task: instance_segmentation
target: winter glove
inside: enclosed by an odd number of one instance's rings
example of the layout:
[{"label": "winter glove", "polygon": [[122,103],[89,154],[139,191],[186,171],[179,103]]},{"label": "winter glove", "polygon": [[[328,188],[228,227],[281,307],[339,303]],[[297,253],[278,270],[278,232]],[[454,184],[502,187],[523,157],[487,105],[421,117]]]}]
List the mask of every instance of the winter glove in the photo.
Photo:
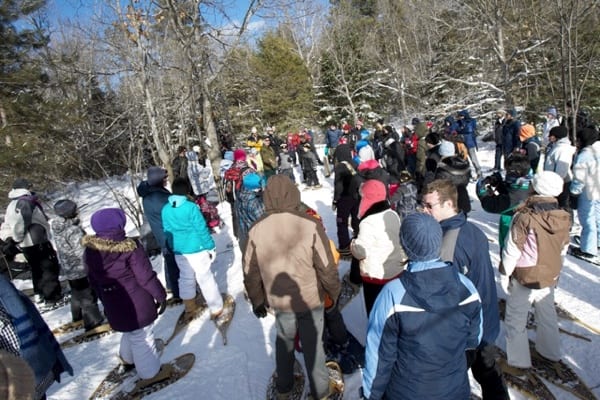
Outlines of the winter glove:
[{"label": "winter glove", "polygon": [[337,203],[338,202],[334,201],[333,200],[331,208],[333,212],[334,210],[334,213],[337,209]]},{"label": "winter glove", "polygon": [[578,206],[578,203],[579,195],[575,195],[570,193],[569,196],[569,207],[574,210],[577,210]]},{"label": "winter glove", "polygon": [[208,251],[209,257],[211,261],[214,261],[216,257],[216,249],[212,248],[214,249]]},{"label": "winter glove", "polygon": [[1,249],[3,254],[8,258],[12,258],[16,255],[22,252],[12,237],[8,237],[4,243],[3,244]]},{"label": "winter glove", "polygon": [[253,312],[257,318],[263,318],[267,316],[267,310],[265,305],[264,303],[254,308],[253,307]]},{"label": "winter glove", "polygon": [[502,274],[500,276],[500,284],[503,290],[506,294],[509,294],[510,278],[509,276]]},{"label": "winter glove", "polygon": [[327,145],[324,149],[324,155],[327,156],[329,155],[329,148]]},{"label": "winter glove", "polygon": [[161,315],[165,310],[167,305],[167,301],[166,299],[164,300],[156,303],[157,313],[159,315]]}]

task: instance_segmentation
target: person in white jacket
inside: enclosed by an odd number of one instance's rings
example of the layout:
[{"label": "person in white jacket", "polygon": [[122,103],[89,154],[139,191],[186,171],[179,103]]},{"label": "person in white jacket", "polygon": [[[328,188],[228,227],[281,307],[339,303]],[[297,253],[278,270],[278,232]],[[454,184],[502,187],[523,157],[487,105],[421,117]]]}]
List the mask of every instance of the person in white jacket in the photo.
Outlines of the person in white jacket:
[{"label": "person in white jacket", "polygon": [[360,189],[361,197],[358,214],[360,221],[358,237],[351,241],[350,248],[353,256],[360,261],[360,271],[363,283],[363,290],[365,303],[368,316],[379,293],[385,284],[399,276],[402,272],[408,259],[400,243],[399,237],[401,222],[399,215],[391,209],[387,197],[387,188],[380,180],[371,179],[362,184]]},{"label": "person in white jacket", "polygon": [[559,205],[565,209],[569,208],[569,188],[572,177],[571,167],[576,149],[571,143],[568,137],[568,131],[566,127],[560,126],[556,126],[550,130],[548,138],[548,144],[544,161],[544,170],[557,173],[564,180],[563,190],[558,197]]},{"label": "person in white jacket", "polygon": [[546,117],[546,121],[543,127],[543,145],[546,146],[549,144],[549,140],[550,132],[553,128],[559,126],[560,124],[557,111],[555,107],[551,107],[547,109]]},{"label": "person in white jacket", "polygon": [[582,227],[580,242],[580,248],[575,250],[584,258],[594,257],[598,255],[598,247],[600,244],[600,143],[598,140],[599,135],[597,130],[593,128],[585,128],[577,134],[577,140],[579,151],[576,157],[573,167],[573,179],[570,188],[571,195],[577,197],[576,201],[579,221]]}]

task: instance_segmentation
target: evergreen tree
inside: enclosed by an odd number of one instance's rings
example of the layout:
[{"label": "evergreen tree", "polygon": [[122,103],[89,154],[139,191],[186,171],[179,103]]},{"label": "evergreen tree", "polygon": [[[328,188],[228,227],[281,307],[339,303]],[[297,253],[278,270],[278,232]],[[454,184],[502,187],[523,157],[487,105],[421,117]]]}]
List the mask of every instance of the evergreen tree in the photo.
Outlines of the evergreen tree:
[{"label": "evergreen tree", "polygon": [[285,129],[308,119],[312,120],[314,111],[311,81],[309,72],[300,58],[293,50],[293,45],[288,41],[275,32],[269,32],[261,39],[258,45],[258,51],[253,60],[253,66],[258,80],[257,85],[257,95],[263,121],[267,124],[273,124]]}]

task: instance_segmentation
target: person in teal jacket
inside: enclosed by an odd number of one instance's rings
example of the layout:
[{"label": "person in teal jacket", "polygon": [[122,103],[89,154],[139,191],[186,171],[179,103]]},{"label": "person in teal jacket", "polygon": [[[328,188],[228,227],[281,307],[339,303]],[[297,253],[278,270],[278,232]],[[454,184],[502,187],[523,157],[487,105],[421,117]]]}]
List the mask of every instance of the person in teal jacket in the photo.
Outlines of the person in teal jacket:
[{"label": "person in teal jacket", "polygon": [[161,212],[167,248],[175,254],[175,258],[180,272],[179,281],[179,294],[185,306],[186,316],[193,317],[197,308],[196,297],[196,284],[198,284],[210,310],[212,319],[222,314],[223,302],[218,286],[210,269],[211,263],[216,258],[215,244],[204,218],[199,208],[190,198],[191,188],[188,180],[184,178],[176,178],[172,185],[172,193]]}]

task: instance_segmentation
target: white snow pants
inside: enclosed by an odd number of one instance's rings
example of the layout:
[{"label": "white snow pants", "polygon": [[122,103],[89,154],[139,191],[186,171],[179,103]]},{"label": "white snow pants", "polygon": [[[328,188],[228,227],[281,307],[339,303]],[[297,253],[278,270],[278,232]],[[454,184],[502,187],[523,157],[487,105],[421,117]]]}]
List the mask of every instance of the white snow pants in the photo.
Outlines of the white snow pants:
[{"label": "white snow pants", "polygon": [[536,349],[539,354],[552,361],[558,361],[561,357],[559,331],[556,310],[554,304],[554,287],[539,289],[530,289],[523,286],[512,278],[506,305],[505,326],[506,334],[507,360],[509,365],[521,368],[531,368],[531,360],[528,340],[527,323],[528,312],[533,302],[535,302],[536,340]]},{"label": "white snow pants", "polygon": [[119,353],[124,362],[135,365],[138,375],[142,379],[147,379],[156,375],[160,369],[161,363],[156,349],[152,323],[146,327],[129,332],[123,332],[121,339]]},{"label": "white snow pants", "polygon": [[202,251],[197,253],[178,255],[174,256],[180,271],[179,284],[180,297],[184,300],[194,299],[196,295],[196,284],[198,284],[212,314],[220,311],[223,307],[223,301],[218,286],[210,268],[212,262],[208,251]]}]

